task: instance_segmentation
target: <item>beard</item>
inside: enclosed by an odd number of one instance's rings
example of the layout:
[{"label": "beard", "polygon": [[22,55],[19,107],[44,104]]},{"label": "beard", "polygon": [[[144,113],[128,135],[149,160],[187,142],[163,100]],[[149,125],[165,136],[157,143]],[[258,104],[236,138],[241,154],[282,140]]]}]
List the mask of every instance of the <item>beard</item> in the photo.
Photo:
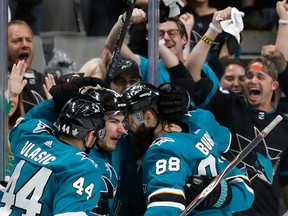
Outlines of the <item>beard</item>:
[{"label": "beard", "polygon": [[144,124],[141,124],[136,130],[133,137],[132,145],[135,158],[137,160],[144,155],[144,154],[154,140],[154,132],[155,128],[146,128]]}]

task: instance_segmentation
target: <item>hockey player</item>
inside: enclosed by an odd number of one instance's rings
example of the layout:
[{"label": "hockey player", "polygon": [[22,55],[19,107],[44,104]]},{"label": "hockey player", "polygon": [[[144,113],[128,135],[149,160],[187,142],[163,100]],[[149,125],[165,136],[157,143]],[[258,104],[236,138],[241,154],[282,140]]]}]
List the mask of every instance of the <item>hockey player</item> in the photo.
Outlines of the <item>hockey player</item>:
[{"label": "hockey player", "polygon": [[60,105],[66,100],[76,95],[84,94],[93,97],[96,103],[103,108],[105,114],[104,118],[105,124],[105,130],[102,135],[103,139],[96,141],[94,146],[89,153],[89,155],[97,164],[101,172],[101,176],[102,178],[100,191],[101,191],[100,201],[94,207],[92,211],[92,215],[108,215],[111,207],[114,196],[116,192],[118,181],[117,173],[111,164],[111,152],[115,150],[117,142],[125,131],[123,122],[126,114],[126,104],[122,99],[121,95],[114,91],[103,87],[105,84],[97,78],[85,77],[80,77],[71,80],[69,83],[63,83],[53,86],[50,91],[54,100]]},{"label": "hockey player", "polygon": [[[99,199],[100,195],[101,177],[101,173],[98,166],[87,154],[94,144],[96,140],[101,140],[104,128],[104,113],[101,107],[97,105],[94,98],[86,95],[73,98],[65,103],[58,116],[55,111],[53,99],[44,101],[29,111],[25,116],[20,118],[15,126],[11,130],[10,136],[11,148],[14,154],[15,160],[14,170],[0,203],[0,216],[17,215],[41,216],[60,215],[88,215]],[[58,130],[53,123],[57,120]]]},{"label": "hockey player", "polygon": [[[113,90],[105,88],[89,88],[89,86],[96,87],[98,84],[103,87],[104,83],[100,80],[96,78],[85,77],[83,78],[77,78],[72,80],[72,82],[60,84],[53,86],[50,92],[53,96],[54,100],[61,104],[63,101],[72,96],[80,93],[91,95],[95,100],[105,111],[105,132],[103,140],[96,143],[96,145],[90,151],[89,155],[98,165],[101,171],[102,177],[101,195],[99,203],[95,207],[92,212],[92,214],[103,215],[109,214],[116,191],[118,183],[118,169],[114,169],[111,163],[111,153],[114,151],[119,140],[125,131],[124,126],[124,118],[126,114],[126,105],[122,98],[122,96]],[[85,91],[81,88],[85,86]],[[119,162],[114,164],[119,166]]]},{"label": "hockey player", "polygon": [[94,147],[90,152],[89,156],[98,164],[102,174],[102,179],[103,183],[101,189],[101,195],[100,200],[96,208],[93,209],[92,213],[99,215],[108,215],[111,208],[114,197],[117,189],[118,181],[118,177],[117,173],[111,164],[111,153],[116,149],[116,145],[121,137],[125,132],[124,125],[124,119],[126,115],[126,104],[123,100],[122,96],[116,92],[112,90],[108,89],[98,89],[100,90],[95,90],[89,93],[92,97],[94,97],[101,106],[105,111],[105,135],[103,140],[96,143]]},{"label": "hockey player", "polygon": [[[143,186],[146,190],[146,196],[148,204],[145,215],[179,215],[186,205],[211,182],[212,178],[218,174],[228,163],[220,154],[229,147],[229,143],[225,146],[219,146],[203,126],[191,121],[188,126],[184,121],[180,121],[178,117],[182,116],[185,109],[175,110],[176,115],[171,115],[172,111],[164,109],[167,102],[173,103],[173,97],[169,101],[161,99],[161,92],[174,87],[166,84],[159,87],[159,89],[147,83],[141,82],[128,88],[123,92],[123,96],[126,100],[130,119],[130,124],[129,128],[135,133],[135,145],[138,150],[138,156],[142,158],[142,164],[143,172],[142,174]],[[249,186],[249,182],[245,175],[237,169],[234,169],[192,213],[196,215],[232,215],[232,212],[248,209],[251,205],[254,199],[253,191]],[[186,102],[186,113],[187,111],[187,104],[191,104]]]}]

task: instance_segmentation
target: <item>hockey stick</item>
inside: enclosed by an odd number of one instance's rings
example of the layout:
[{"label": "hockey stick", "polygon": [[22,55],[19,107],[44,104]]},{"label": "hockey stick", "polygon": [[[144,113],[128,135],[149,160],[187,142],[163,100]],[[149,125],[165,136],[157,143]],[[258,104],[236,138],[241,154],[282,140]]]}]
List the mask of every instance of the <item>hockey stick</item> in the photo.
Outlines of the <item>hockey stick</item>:
[{"label": "hockey stick", "polygon": [[194,199],[181,213],[180,216],[184,216],[188,214],[205,199],[220,182],[225,176],[229,173],[257,146],[267,135],[283,118],[282,116],[278,115],[275,119],[260,132],[243,150],[233,159],[221,173],[217,175],[209,185],[196,197]]},{"label": "hockey stick", "polygon": [[113,74],[114,74],[117,63],[119,61],[120,57],[120,53],[121,49],[130,21],[131,16],[135,5],[136,4],[136,0],[129,0],[129,2],[131,2],[129,7],[127,11],[126,10],[126,15],[124,23],[119,32],[119,33],[112,56],[110,64],[107,72],[105,82],[106,80],[106,85],[109,86],[111,81],[112,81]]}]

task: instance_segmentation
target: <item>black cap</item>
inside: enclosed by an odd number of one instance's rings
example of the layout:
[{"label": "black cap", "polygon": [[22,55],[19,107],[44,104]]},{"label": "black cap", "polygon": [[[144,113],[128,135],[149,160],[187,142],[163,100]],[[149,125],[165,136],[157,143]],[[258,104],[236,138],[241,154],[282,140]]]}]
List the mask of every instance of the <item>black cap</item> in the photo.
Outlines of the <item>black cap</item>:
[{"label": "black cap", "polygon": [[115,72],[112,77],[112,80],[114,80],[117,76],[123,72],[128,71],[134,72],[134,73],[142,79],[142,75],[141,75],[139,67],[137,63],[133,60],[126,60],[120,59],[117,64],[116,69],[115,67]]}]

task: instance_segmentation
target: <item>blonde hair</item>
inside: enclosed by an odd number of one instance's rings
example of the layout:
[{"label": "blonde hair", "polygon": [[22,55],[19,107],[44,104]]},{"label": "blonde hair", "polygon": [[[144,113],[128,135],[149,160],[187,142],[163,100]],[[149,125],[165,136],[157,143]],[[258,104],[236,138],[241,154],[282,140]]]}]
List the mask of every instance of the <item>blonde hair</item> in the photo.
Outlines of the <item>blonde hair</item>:
[{"label": "blonde hair", "polygon": [[94,58],[88,61],[83,65],[79,71],[83,73],[84,73],[84,77],[96,77],[104,81],[105,79],[106,73],[105,69],[101,66],[101,58]]}]

